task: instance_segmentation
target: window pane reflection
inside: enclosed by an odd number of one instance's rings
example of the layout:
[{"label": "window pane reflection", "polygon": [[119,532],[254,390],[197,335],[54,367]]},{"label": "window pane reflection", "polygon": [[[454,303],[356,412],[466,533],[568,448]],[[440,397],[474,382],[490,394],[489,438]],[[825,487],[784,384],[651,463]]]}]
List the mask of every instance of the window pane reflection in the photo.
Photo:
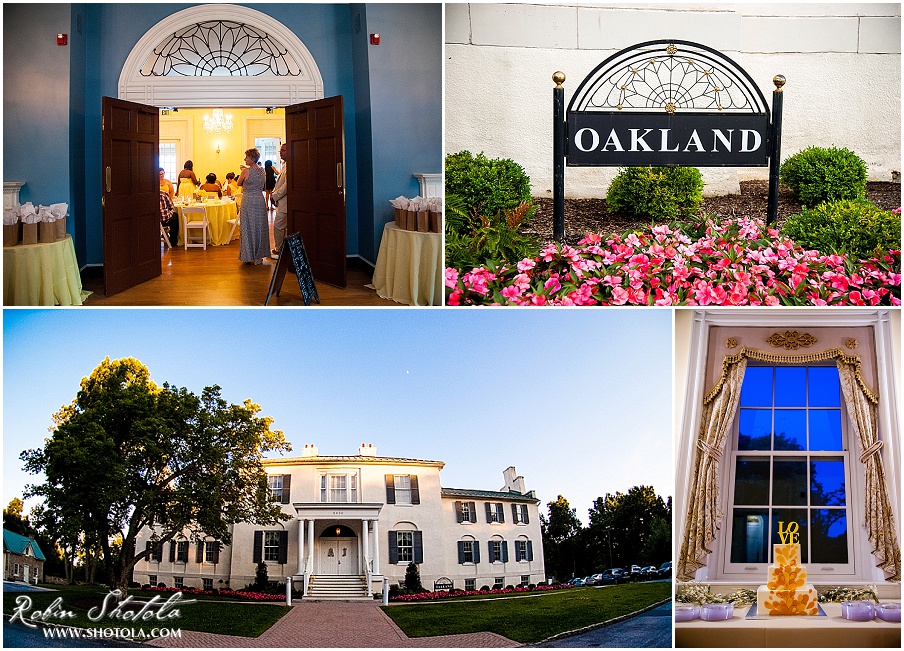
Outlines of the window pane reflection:
[{"label": "window pane reflection", "polygon": [[772,411],[759,409],[740,409],[738,450],[771,450]]},{"label": "window pane reflection", "polygon": [[809,410],[810,438],[810,449],[820,451],[830,450],[835,451],[842,451],[841,414],[840,410]]},{"label": "window pane reflection", "polygon": [[736,461],[735,488],[734,504],[740,504],[759,505],[768,504],[769,470],[769,460],[746,457],[739,457]]},{"label": "window pane reflection", "polygon": [[848,563],[847,535],[847,519],[844,509],[817,509],[812,512],[813,563]]},{"label": "window pane reflection", "polygon": [[844,506],[846,502],[845,497],[845,487],[844,464],[843,459],[815,460],[811,461],[811,505],[818,506]]},{"label": "window pane reflection", "polygon": [[797,406],[801,407],[806,406],[806,367],[777,367],[775,377],[775,406]]},{"label": "window pane reflection", "polygon": [[743,406],[772,406],[772,373],[773,369],[770,367],[752,367],[748,366],[746,370],[741,392],[740,403]]},{"label": "window pane reflection", "polygon": [[807,465],[804,459],[775,458],[773,468],[773,504],[793,506],[801,505],[805,506],[807,502],[808,483],[807,478]]},{"label": "window pane reflection", "polygon": [[[785,523],[782,525],[787,529],[790,523],[797,522],[799,526],[797,543],[799,541],[801,548],[801,563],[808,563],[808,548],[809,550],[808,538],[809,530],[807,518],[807,511],[804,509],[787,509],[777,508],[772,510],[772,519],[770,531],[772,532],[772,544],[779,544],[782,542],[778,534],[779,522]],[[771,547],[770,549],[770,561],[771,559]]]},{"label": "window pane reflection", "polygon": [[775,437],[774,450],[806,450],[806,410],[775,410]]},{"label": "window pane reflection", "polygon": [[768,511],[764,509],[744,509],[734,508],[733,513],[732,542],[731,549],[731,563],[765,563],[769,562],[768,551],[768,536],[767,531]]},{"label": "window pane reflection", "polygon": [[809,403],[810,407],[840,407],[840,387],[837,367],[810,367],[808,379]]}]

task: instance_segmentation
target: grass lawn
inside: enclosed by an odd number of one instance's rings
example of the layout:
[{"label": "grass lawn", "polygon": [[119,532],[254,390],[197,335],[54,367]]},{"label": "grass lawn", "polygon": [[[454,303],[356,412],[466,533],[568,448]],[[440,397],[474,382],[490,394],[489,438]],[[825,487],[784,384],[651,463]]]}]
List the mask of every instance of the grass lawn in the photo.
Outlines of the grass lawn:
[{"label": "grass lawn", "polygon": [[[88,617],[89,610],[94,607],[101,607],[108,592],[106,588],[97,586],[52,586],[60,590],[52,592],[3,593],[3,613],[9,615],[16,611],[16,597],[25,596],[31,598],[31,604],[25,612],[26,617],[37,610],[45,611],[58,597],[63,601],[55,611],[72,611],[76,617],[62,619],[58,617],[48,618],[47,622],[85,628],[112,627],[141,628],[145,630],[160,627],[250,637],[258,637],[290,610],[286,606],[263,603],[247,603],[225,602],[221,599],[202,596],[186,595],[182,600],[197,599],[196,603],[186,603],[174,606],[179,612],[179,617],[161,620],[154,618],[141,622],[126,621],[107,617],[97,622],[91,621]],[[165,602],[172,594],[134,590],[129,593],[134,599],[146,602],[158,595],[157,603]],[[141,611],[142,605],[126,605],[125,610]]]},{"label": "grass lawn", "polygon": [[652,582],[602,587],[577,588],[506,598],[494,595],[478,599],[448,599],[441,602],[423,603],[416,602],[384,607],[383,609],[409,637],[417,637],[482,632],[494,632],[521,643],[536,643],[550,636],[598,623],[640,610],[652,604],[671,597],[672,586],[671,582]]}]

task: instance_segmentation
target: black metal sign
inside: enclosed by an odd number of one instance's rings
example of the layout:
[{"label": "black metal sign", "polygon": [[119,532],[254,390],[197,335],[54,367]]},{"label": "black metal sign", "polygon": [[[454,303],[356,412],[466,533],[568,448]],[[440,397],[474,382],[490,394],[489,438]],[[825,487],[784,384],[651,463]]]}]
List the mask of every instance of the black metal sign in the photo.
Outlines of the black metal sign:
[{"label": "black metal sign", "polygon": [[320,302],[312,272],[300,233],[296,233],[286,237],[281,245],[277,263],[271,278],[271,283],[265,303],[267,306],[273,295],[279,296],[286,273],[290,271],[296,274],[300,289],[306,306],[310,306],[312,299]]},{"label": "black metal sign", "polygon": [[554,107],[554,237],[559,242],[564,236],[564,165],[573,166],[687,166],[700,167],[729,166],[741,167],[770,166],[770,190],[767,222],[774,222],[777,210],[783,76],[776,76],[771,117],[765,98],[746,71],[722,53],[699,44],[680,40],[658,40],[638,44],[618,52],[601,63],[580,83],[569,104],[567,115],[564,106],[564,73],[555,72]]}]

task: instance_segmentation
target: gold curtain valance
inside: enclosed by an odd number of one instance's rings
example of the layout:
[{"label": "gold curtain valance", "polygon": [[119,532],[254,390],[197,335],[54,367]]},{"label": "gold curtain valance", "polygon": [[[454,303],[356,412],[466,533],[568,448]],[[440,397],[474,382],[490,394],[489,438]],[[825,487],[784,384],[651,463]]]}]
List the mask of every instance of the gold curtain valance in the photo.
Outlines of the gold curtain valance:
[{"label": "gold curtain valance", "polygon": [[854,369],[856,379],[865,396],[872,404],[877,405],[879,401],[879,395],[869,387],[862,373],[862,361],[860,356],[846,353],[843,349],[837,347],[815,353],[785,355],[744,347],[737,353],[723,357],[721,373],[715,385],[704,397],[704,405],[708,405],[719,393],[728,376],[729,369],[735,365],[742,359],[751,359],[772,364],[797,365],[807,364],[830,360],[839,360]]}]

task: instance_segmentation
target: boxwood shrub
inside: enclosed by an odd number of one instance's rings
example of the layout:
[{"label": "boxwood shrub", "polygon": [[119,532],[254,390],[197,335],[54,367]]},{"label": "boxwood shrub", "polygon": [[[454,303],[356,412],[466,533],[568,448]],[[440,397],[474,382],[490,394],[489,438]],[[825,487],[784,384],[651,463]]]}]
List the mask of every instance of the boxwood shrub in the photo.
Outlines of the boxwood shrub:
[{"label": "boxwood shrub", "polygon": [[458,196],[463,200],[466,212],[486,216],[493,216],[503,210],[512,209],[531,200],[531,192],[530,179],[519,164],[510,159],[489,159],[482,153],[475,156],[468,151],[447,155],[445,163],[445,194]]},{"label": "boxwood shrub", "polygon": [[621,169],[611,183],[606,195],[606,199],[610,209],[617,213],[639,217],[648,217],[656,221],[671,220],[681,217],[689,217],[698,213],[703,201],[702,191],[704,185],[700,171],[692,167],[630,167]]},{"label": "boxwood shrub", "polygon": [[891,249],[901,250],[901,215],[885,210],[865,199],[846,199],[819,205],[812,209],[804,209],[801,214],[789,216],[780,232],[807,249],[815,249],[824,254],[845,254],[857,260],[880,256]]},{"label": "boxwood shrub", "polygon": [[848,199],[865,198],[867,169],[865,161],[853,152],[845,148],[836,148],[810,147],[793,155],[784,161],[780,168],[780,181],[792,190],[803,206],[813,208],[821,203]]}]

